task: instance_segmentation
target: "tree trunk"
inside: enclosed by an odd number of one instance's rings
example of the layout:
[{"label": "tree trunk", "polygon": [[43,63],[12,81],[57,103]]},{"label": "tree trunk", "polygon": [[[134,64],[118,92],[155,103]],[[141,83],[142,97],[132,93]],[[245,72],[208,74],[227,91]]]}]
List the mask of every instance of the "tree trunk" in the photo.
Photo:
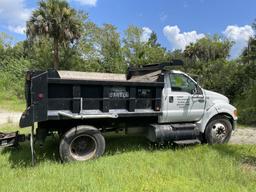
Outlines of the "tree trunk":
[{"label": "tree trunk", "polygon": [[54,66],[53,66],[55,70],[58,70],[59,64],[59,45],[58,47],[59,44],[57,39],[54,39],[54,51],[53,56]]}]

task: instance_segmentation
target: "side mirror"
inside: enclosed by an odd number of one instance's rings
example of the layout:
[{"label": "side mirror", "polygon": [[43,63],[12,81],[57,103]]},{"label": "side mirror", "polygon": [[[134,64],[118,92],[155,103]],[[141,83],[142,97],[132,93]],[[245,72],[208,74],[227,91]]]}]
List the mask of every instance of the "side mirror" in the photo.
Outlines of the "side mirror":
[{"label": "side mirror", "polygon": [[197,95],[198,93],[198,88],[200,87],[196,86],[192,91],[192,95]]},{"label": "side mirror", "polygon": [[203,95],[203,93],[201,89],[197,84],[195,88],[195,89],[192,90],[193,97],[194,96]]}]

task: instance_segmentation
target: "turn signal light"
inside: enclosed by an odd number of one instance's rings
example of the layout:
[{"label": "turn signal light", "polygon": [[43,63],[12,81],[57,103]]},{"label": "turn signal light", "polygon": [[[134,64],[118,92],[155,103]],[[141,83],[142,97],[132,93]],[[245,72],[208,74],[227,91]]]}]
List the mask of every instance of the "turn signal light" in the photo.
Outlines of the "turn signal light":
[{"label": "turn signal light", "polygon": [[37,100],[42,100],[44,98],[44,94],[43,93],[39,93],[37,96]]},{"label": "turn signal light", "polygon": [[237,110],[236,111],[235,109],[233,113],[236,118],[238,115]]}]

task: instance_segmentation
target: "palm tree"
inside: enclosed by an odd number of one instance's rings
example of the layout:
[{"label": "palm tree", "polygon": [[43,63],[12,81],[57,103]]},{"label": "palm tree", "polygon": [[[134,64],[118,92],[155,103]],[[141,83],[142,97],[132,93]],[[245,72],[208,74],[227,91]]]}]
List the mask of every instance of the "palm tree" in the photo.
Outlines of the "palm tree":
[{"label": "palm tree", "polygon": [[53,59],[54,63],[53,67],[57,70],[59,66],[59,48],[60,44],[68,43],[72,43],[80,37],[82,30],[83,23],[75,9],[71,8],[67,2],[63,0],[41,0],[39,3],[39,8],[33,11],[31,18],[27,22],[27,27],[26,34],[30,40],[34,40],[36,37],[45,36],[53,39]]}]

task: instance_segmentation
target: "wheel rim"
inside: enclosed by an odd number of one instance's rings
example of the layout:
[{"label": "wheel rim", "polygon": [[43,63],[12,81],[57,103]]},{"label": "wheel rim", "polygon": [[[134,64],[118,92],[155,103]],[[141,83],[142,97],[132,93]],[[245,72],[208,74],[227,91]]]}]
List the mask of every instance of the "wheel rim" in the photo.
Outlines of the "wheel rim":
[{"label": "wheel rim", "polygon": [[226,137],[227,139],[228,133],[227,128],[225,124],[223,123],[218,122],[218,123],[213,124],[212,129],[212,133],[211,131],[212,135],[213,141],[215,143],[221,143],[225,142]]},{"label": "wheel rim", "polygon": [[95,155],[97,147],[97,143],[94,137],[91,136],[86,134],[85,134],[75,137],[72,141],[70,147],[70,153],[74,159],[80,161],[84,161],[93,158]]}]

